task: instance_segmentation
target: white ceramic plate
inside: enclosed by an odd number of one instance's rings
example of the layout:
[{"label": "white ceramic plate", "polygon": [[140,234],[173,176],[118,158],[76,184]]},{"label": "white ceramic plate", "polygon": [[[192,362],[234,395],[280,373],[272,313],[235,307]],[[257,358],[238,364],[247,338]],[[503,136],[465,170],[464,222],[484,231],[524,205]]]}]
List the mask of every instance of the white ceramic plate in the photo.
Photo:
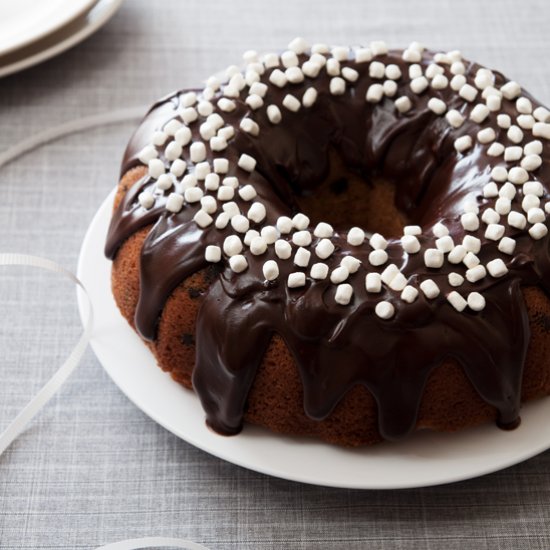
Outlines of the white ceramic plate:
[{"label": "white ceramic plate", "polygon": [[57,30],[90,9],[97,0],[0,0],[0,54],[11,52],[45,36]]},{"label": "white ceramic plate", "polygon": [[[35,65],[59,54],[82,41],[103,26],[116,12],[124,0],[94,0],[92,9],[51,34],[26,46],[5,55],[0,55],[0,77],[14,73]],[[11,2],[15,3],[19,0],[0,0],[0,2]]]},{"label": "white ceramic plate", "polygon": [[[102,254],[114,196],[114,191],[101,206],[90,226],[83,243],[79,260],[78,275],[88,290],[95,308],[96,322],[92,346],[99,360],[113,380],[135,405],[164,427],[196,447],[235,464],[276,477],[319,485],[363,489],[386,489],[416,487],[447,483],[483,475],[526,460],[550,447],[550,399],[542,399],[523,408],[521,425],[517,430],[507,432],[488,425],[455,434],[419,433],[402,443],[387,443],[360,449],[343,449],[303,438],[278,436],[259,428],[248,426],[236,437],[221,437],[205,427],[203,410],[196,396],[176,383],[156,366],[153,356],[121,316],[114,302],[110,288],[110,263]],[[84,302],[79,302],[81,316],[85,313]]]}]

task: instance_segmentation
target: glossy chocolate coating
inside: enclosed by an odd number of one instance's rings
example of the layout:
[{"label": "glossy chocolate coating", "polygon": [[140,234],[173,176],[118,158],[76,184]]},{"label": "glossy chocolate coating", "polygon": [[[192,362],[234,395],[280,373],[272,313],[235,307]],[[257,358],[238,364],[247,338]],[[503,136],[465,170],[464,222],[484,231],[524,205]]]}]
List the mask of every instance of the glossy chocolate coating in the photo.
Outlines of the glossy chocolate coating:
[{"label": "glossy chocolate coating", "polygon": [[[414,94],[409,87],[408,66],[397,49],[376,59],[399,65],[403,74],[396,96],[408,95],[414,106],[407,114],[398,113],[390,97],[375,105],[365,102],[366,89],[376,80],[368,76],[368,63],[344,62],[359,72],[359,79],[339,97],[329,94],[327,73],[281,90],[270,84],[264,103],[280,105],[286,92],[300,98],[310,85],[320,89],[315,106],[293,113],[280,106],[284,118],[279,125],[270,124],[264,107],[254,112],[244,103],[246,88],[232,113],[220,113],[237,131],[226,150],[215,154],[207,146],[209,162],[218,156],[229,159],[229,174],[237,176],[242,186],[251,182],[268,211],[264,224],[275,225],[277,217],[298,212],[296,194],[311,192],[328,175],[330,150],[336,150],[350,170],[363,175],[379,175],[397,184],[396,206],[423,229],[420,254],[405,254],[398,239],[389,241],[389,263],[395,263],[414,286],[428,277],[437,283],[442,293],[431,301],[421,293],[413,304],[404,303],[397,293],[384,286],[380,294],[367,293],[364,283],[366,272],[384,270],[368,265],[369,245],[351,246],[346,241],[346,228],[336,229],[333,241],[337,249],[326,262],[332,271],[350,253],[363,262],[358,271],[349,277],[355,293],[349,306],[338,305],[333,298],[337,287],[328,280],[317,281],[307,277],[306,287],[291,289],[286,286],[288,274],[303,269],[277,258],[272,245],[261,257],[245,252],[249,267],[244,273],[234,274],[226,263],[204,298],[197,318],[196,335],[197,358],[192,382],[206,412],[208,424],[220,433],[233,434],[240,430],[250,388],[273,333],[281,335],[298,366],[304,389],[304,410],[309,417],[319,420],[327,417],[344,395],[356,384],[365,384],[378,404],[380,434],[387,439],[398,439],[413,431],[424,387],[431,371],[450,357],[459,363],[481,397],[496,408],[501,426],[513,426],[519,419],[522,371],[531,332],[520,285],[538,285],[548,292],[550,277],[548,237],[533,241],[526,230],[518,230],[506,225],[506,235],[518,241],[513,257],[498,252],[496,243],[484,238],[484,223],[477,232],[466,232],[459,221],[466,201],[476,200],[481,212],[491,204],[481,191],[495,165],[507,165],[502,157],[492,158],[475,138],[480,126],[467,118],[476,102],[468,104],[450,88]],[[166,192],[148,212],[137,203],[138,194],[155,183],[146,176],[131,188],[113,215],[105,252],[112,259],[123,242],[141,227],[153,225],[141,251],[140,297],[135,322],[143,338],[152,340],[166,299],[182,280],[207,266],[203,249],[209,244],[221,245],[233,229],[199,228],[192,218],[200,206],[186,205],[177,215],[165,211]],[[489,277],[453,289],[446,278],[451,271],[464,275],[467,267],[446,262],[441,270],[424,267],[423,250],[434,247],[433,225],[443,221],[457,245],[467,233],[481,239],[480,263],[503,258],[510,272],[502,278]],[[121,173],[136,165],[138,152],[151,141],[152,133],[176,116],[182,91],[155,104],[129,142]],[[456,311],[445,298],[453,290],[482,293],[488,303],[482,312]],[[463,126],[456,130],[426,107],[429,97],[438,97],[467,117]],[[394,303],[396,314],[391,320],[378,319],[373,310],[380,299]],[[281,274],[275,282],[265,282],[261,267],[269,258],[277,261]],[[257,138],[238,130],[240,120],[246,115],[254,119],[262,130]],[[467,134],[473,136],[474,147],[462,155],[454,151],[454,139]],[[257,169],[251,174],[237,167],[237,159],[244,152],[257,159]],[[534,173],[548,194],[549,169],[545,145],[543,165]],[[484,127],[494,127],[499,143],[511,145],[492,112]],[[516,117],[514,102],[503,99],[502,111]],[[466,75],[470,82],[480,65],[466,62]],[[432,61],[433,55],[426,51],[421,64],[425,67]],[[521,186],[513,208],[521,211]],[[191,124],[194,138],[199,140],[198,123]],[[507,81],[496,73],[495,88]],[[192,167],[186,147],[182,157]],[[244,212],[248,204],[235,198]],[[271,69],[261,77],[267,83]]]}]

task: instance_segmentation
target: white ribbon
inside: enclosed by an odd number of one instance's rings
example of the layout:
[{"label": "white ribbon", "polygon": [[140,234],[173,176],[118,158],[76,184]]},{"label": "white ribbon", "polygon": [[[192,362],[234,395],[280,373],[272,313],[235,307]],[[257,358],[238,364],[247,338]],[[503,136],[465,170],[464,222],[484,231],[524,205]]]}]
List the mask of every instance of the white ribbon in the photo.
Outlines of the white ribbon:
[{"label": "white ribbon", "polygon": [[148,538],[130,539],[105,545],[97,548],[96,550],[136,550],[148,548],[167,548],[165,547],[179,548],[189,550],[209,550],[205,547],[193,542],[181,539],[160,537],[146,537]]},{"label": "white ribbon", "polygon": [[[0,266],[30,266],[57,273],[70,280],[78,286],[78,291],[84,294],[88,308],[88,314],[81,337],[65,361],[37,394],[24,408],[0,435],[0,456],[55,394],[78,366],[91,337],[93,326],[93,309],[88,293],[79,279],[72,273],[60,265],[48,259],[30,255],[10,253],[0,254]],[[103,125],[133,120],[141,118],[146,109],[140,106],[94,115],[62,124],[34,135],[22,141],[0,154],[0,168],[41,145],[80,131]],[[148,537],[139,539],[130,539],[102,546],[96,550],[136,550],[148,548],[179,548],[189,550],[209,550],[205,547],[193,542],[181,539],[160,537]]]},{"label": "white ribbon", "polygon": [[88,309],[88,314],[83,333],[78,342],[65,361],[38,393],[24,408],[0,435],[0,456],[53,396],[77,367],[90,339],[93,323],[93,312],[91,303],[85,288],[76,276],[58,264],[50,260],[34,256],[19,254],[0,254],[0,266],[31,266],[61,274],[77,285],[86,298]]}]

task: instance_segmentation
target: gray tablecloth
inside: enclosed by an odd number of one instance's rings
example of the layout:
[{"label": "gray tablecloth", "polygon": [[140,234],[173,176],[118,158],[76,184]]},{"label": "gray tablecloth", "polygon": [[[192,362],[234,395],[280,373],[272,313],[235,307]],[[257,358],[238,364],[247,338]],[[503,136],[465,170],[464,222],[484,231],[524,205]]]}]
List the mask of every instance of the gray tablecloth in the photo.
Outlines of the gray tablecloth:
[{"label": "gray tablecloth", "polygon": [[[237,467],[197,450],[161,428],[131,404],[113,384],[90,351],[77,373],[0,460],[0,547],[6,549],[83,549],[125,538],[155,535],[189,538],[218,550],[241,549],[477,548],[544,549],[550,548],[550,452],[507,470],[475,480],[433,488],[390,492],[325,489],[275,479]],[[195,84],[209,74],[238,60],[245,49],[265,51],[283,47],[296,35],[331,43],[358,43],[381,37],[396,46],[418,40],[440,49],[461,48],[465,54],[516,79],[546,103],[550,104],[550,5],[545,0],[529,1],[430,0],[426,1],[280,1],[128,0],[111,22],[88,41],[50,62],[0,81],[0,152],[19,139],[67,120],[130,105],[146,104],[176,87]],[[81,241],[94,212],[115,183],[119,161],[132,124],[100,128],[57,141],[0,170],[0,250],[45,255],[75,270]],[[79,335],[73,287],[49,275],[26,269],[0,269],[0,340],[1,344],[0,427],[4,427],[50,375]]]}]

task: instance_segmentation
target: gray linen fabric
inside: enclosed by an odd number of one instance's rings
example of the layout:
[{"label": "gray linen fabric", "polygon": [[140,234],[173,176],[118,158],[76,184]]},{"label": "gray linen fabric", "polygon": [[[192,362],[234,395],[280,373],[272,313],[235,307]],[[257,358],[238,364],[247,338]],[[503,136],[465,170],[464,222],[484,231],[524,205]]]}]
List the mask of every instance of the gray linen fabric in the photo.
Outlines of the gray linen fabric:
[{"label": "gray linen fabric", "polygon": [[[77,373],[0,460],[0,547],[4,549],[87,549],[119,539],[154,535],[189,538],[217,550],[407,548],[546,549],[550,547],[550,452],[510,469],[478,479],[435,488],[389,492],[325,489],[278,480],[233,466],[196,449],[161,428],[132,405],[112,383],[90,351]],[[195,84],[213,72],[235,62],[246,48],[264,51],[284,47],[295,35],[331,43],[358,43],[381,38],[396,46],[418,40],[439,49],[461,48],[465,54],[516,79],[544,102],[550,103],[550,4],[544,0],[522,1],[505,0],[349,1],[280,1],[129,0],[109,24],[82,45],[38,67],[0,81],[0,151],[31,133],[75,118],[129,105],[147,104],[174,88]],[[0,250],[45,255],[75,270],[80,244],[93,213],[116,182],[119,160],[133,124],[122,124],[84,132],[48,145],[0,170]],[[80,332],[73,287],[50,275],[28,269],[0,268],[0,340],[1,344],[0,427],[4,427],[61,362]]]}]

